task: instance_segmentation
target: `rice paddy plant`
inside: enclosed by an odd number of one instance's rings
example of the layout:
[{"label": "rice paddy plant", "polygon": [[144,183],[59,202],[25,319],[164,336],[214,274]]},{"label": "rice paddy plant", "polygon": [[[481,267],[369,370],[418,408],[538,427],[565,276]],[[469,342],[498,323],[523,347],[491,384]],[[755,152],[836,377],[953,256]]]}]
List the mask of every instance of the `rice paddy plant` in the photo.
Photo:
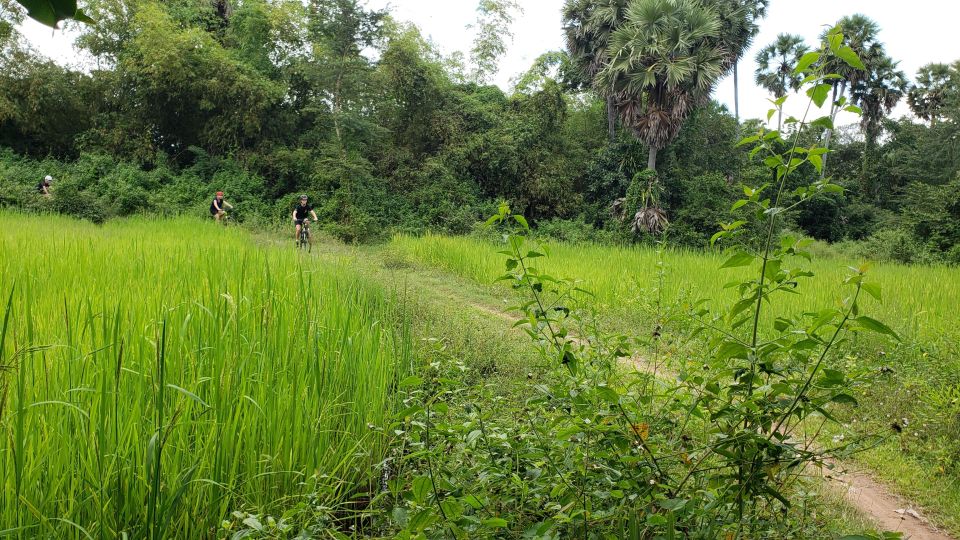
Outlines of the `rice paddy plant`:
[{"label": "rice paddy plant", "polygon": [[213,538],[231,511],[279,512],[303,502],[330,509],[365,487],[372,464],[380,461],[386,444],[380,430],[391,414],[392,388],[409,371],[410,341],[402,316],[389,292],[348,272],[282,247],[255,245],[244,232],[189,220],[157,221],[144,219],[109,223],[102,227],[63,218],[0,214],[0,290],[3,300],[0,349],[0,536],[67,538]]},{"label": "rice paddy plant", "polygon": [[[954,306],[960,305],[960,268],[944,266],[911,266],[870,263],[870,275],[883,289],[883,302],[867,300],[870,311],[889,323],[902,335],[926,342],[960,342],[960,328],[955,323]],[[587,244],[557,244],[550,244],[551,257],[540,263],[543,271],[557,275],[576,275],[596,296],[597,301],[604,309],[619,314],[638,314],[658,274],[657,248],[647,246],[621,247]],[[394,237],[391,245],[397,252],[423,265],[438,268],[481,283],[493,283],[502,273],[502,263],[488,241],[474,238],[431,235],[417,237],[401,235]],[[745,277],[747,272],[738,270],[716,271],[724,259],[722,253],[682,249],[668,249],[663,253],[667,275],[662,288],[666,299],[709,298],[719,303],[734,297],[734,291],[723,288],[726,284]],[[840,284],[849,267],[859,267],[863,261],[817,258],[808,265],[815,274],[809,281],[804,294],[783,299],[783,308],[796,313],[839,302],[845,292]]]}]

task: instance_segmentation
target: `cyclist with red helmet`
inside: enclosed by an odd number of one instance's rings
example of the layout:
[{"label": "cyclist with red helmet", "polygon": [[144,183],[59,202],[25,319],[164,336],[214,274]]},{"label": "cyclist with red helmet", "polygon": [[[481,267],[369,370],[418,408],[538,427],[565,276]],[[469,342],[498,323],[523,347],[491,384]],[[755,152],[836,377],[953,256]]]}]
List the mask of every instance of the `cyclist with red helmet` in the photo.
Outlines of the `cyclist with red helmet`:
[{"label": "cyclist with red helmet", "polygon": [[218,223],[222,218],[226,216],[226,209],[233,209],[233,206],[228,203],[224,200],[224,192],[218,191],[210,206],[210,213]]}]

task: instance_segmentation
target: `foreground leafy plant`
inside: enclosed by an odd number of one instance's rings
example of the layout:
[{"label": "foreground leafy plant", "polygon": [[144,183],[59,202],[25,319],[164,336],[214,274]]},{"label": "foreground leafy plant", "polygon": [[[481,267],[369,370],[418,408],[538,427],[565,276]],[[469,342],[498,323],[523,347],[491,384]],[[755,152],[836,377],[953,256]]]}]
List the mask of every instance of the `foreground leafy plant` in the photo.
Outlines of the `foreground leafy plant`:
[{"label": "foreground leafy plant", "polygon": [[[765,244],[757,251],[734,247],[722,268],[756,267],[756,275],[730,284],[739,294],[731,305],[715,313],[707,301],[695,302],[688,311],[697,335],[707,336],[711,356],[682,363],[673,373],[654,373],[644,357],[630,354],[632,340],[606,335],[592,324],[580,283],[543,273],[536,263],[550,252],[530,237],[527,221],[503,205],[487,224],[505,226],[506,280],[522,293],[519,322],[553,368],[529,376],[533,395],[504,419],[479,408],[490,392],[473,392],[449,375],[468,368],[435,363],[430,377],[405,380],[406,408],[394,428],[403,465],[385,497],[401,538],[519,536],[527,538],[721,538],[822,535],[815,525],[796,519],[792,510],[808,503],[797,485],[811,466],[825,466],[857,449],[862,440],[822,449],[801,430],[834,420],[833,407],[857,405],[851,390],[861,378],[826,366],[853,333],[874,332],[897,338],[887,325],[860,313],[861,292],[879,298],[880,288],[865,279],[866,268],[854,268],[845,282],[850,294],[836,307],[822,309],[794,319],[767,313],[782,293],[796,293],[803,279],[813,275],[796,263],[810,258],[801,240],[775,237],[782,215],[818,194],[841,189],[825,180],[787,193],[788,180],[800,167],[822,168],[825,147],[799,147],[800,136],[809,126],[826,127],[833,122],[827,117],[810,121],[787,118],[794,135],[788,143],[779,132],[762,129],[742,142],[755,145],[751,155],[762,155],[775,181],[768,185],[743,188],[747,197],[734,205],[733,211],[751,210],[747,218],[727,225],[712,240],[735,243],[738,232],[751,221],[767,230]],[[823,105],[833,77],[823,67],[834,57],[855,65],[859,62],[835,29],[819,51],[805,55],[797,67],[811,104]],[[771,117],[783,108],[783,98],[775,100]]]}]

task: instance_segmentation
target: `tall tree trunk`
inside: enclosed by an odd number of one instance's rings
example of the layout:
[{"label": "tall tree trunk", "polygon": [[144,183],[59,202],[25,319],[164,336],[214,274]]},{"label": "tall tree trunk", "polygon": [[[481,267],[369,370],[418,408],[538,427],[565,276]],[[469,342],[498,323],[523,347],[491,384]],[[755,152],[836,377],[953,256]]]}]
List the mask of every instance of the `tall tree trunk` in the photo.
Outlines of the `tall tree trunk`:
[{"label": "tall tree trunk", "polygon": [[864,197],[869,200],[872,199],[874,203],[879,204],[879,189],[875,182],[875,171],[874,162],[875,152],[879,135],[879,129],[872,125],[865,128],[865,146],[862,163],[860,177],[861,190]]},{"label": "tall tree trunk", "polygon": [[657,156],[658,151],[656,147],[650,146],[649,150],[648,157],[647,169],[654,171],[656,170]]},{"label": "tall tree trunk", "polygon": [[[782,73],[781,69],[780,88],[785,96],[787,92],[786,87],[786,74]],[[782,132],[782,123],[783,105],[781,104],[778,108],[778,132]],[[778,99],[783,96],[776,96]]]},{"label": "tall tree trunk", "polygon": [[341,124],[341,115],[343,104],[342,89],[344,72],[343,65],[345,61],[345,54],[341,58],[340,70],[338,70],[334,88],[334,93],[332,103],[333,120],[337,144],[343,154],[345,152],[343,142]]},{"label": "tall tree trunk", "polygon": [[[831,121],[835,121],[836,116],[839,111],[837,107],[837,100],[843,96],[846,90],[847,81],[843,80],[840,84],[838,93],[837,86],[833,86],[832,100],[830,112]],[[829,151],[833,133],[833,129],[829,129],[825,131],[824,140],[824,147]],[[825,178],[827,168],[826,167],[829,156],[829,152],[822,156],[822,160],[821,179]]]},{"label": "tall tree trunk", "polygon": [[739,109],[739,96],[738,73],[738,62],[735,62],[733,66],[734,95],[735,117],[739,125],[740,118]]},{"label": "tall tree trunk", "polygon": [[609,141],[613,143],[616,136],[616,111],[613,96],[607,96],[606,101],[608,128],[608,133]]}]

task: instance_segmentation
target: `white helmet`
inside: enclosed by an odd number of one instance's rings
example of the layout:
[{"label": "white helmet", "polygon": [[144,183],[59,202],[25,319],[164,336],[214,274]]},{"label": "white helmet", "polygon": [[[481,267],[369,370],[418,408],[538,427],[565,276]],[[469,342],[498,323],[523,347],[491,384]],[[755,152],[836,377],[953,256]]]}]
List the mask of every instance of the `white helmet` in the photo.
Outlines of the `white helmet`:
[{"label": "white helmet", "polygon": [[45,176],[44,180],[48,182],[52,182],[53,181],[53,177],[49,175]]}]

